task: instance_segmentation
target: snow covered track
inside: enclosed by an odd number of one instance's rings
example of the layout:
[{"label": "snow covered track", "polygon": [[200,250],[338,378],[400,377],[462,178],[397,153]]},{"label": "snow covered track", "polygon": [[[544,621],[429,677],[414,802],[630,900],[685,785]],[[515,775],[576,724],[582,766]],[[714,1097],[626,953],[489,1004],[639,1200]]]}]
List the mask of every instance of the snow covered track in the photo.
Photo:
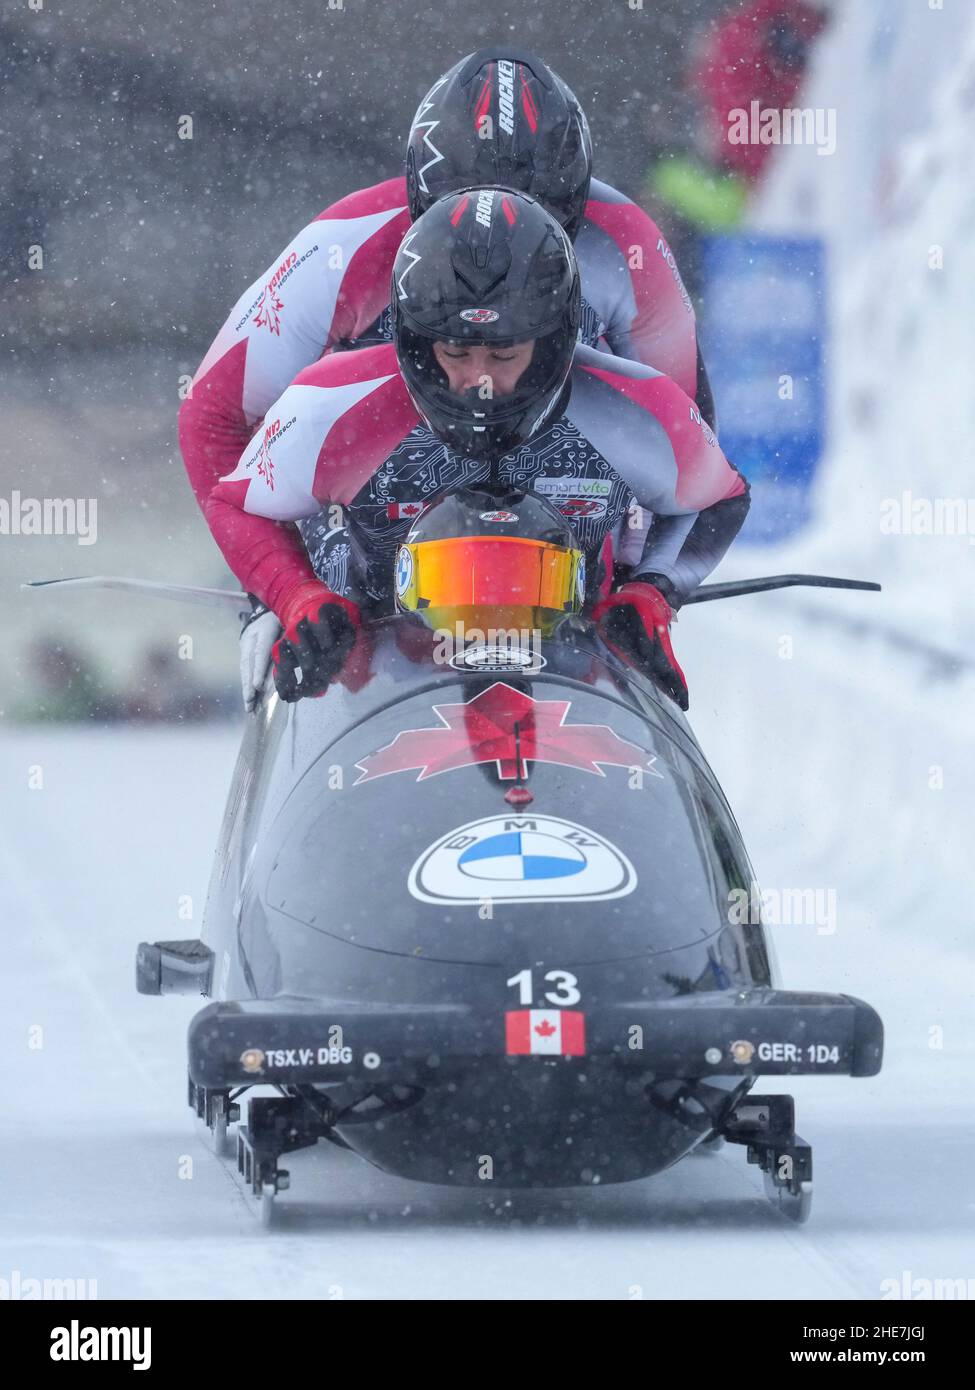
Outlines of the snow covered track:
[{"label": "snow covered track", "polygon": [[[676,635],[691,683],[693,722],[737,813],[763,886],[835,889],[835,931],[786,924],[774,931],[786,987],[839,989],[871,998],[888,1026],[887,1062],[879,1078],[793,1080],[799,1131],[815,1145],[817,1197],[812,1222],[799,1230],[767,1208],[758,1172],[730,1147],[638,1184],[570,1192],[518,1193],[440,1189],[390,1178],[327,1146],[289,1157],[295,1191],[281,1197],[279,1230],[263,1233],[232,1174],[207,1150],[184,1099],[185,1025],[199,1002],[191,998],[144,999],[133,990],[134,943],[195,932],[238,735],[226,730],[21,730],[0,740],[0,766],[9,814],[1,850],[8,902],[0,1013],[8,1067],[0,1208],[0,1270],[28,1276],[97,1279],[99,1297],[728,1297],[877,1298],[884,1279],[970,1277],[972,1236],[970,1075],[975,1058],[969,929],[973,866],[967,837],[966,732],[951,716],[962,682],[933,692],[892,677],[886,654],[790,619],[794,658],[780,659],[774,595],[687,612]],[[927,791],[928,768],[939,761],[948,770],[941,791]],[[29,768],[41,768],[44,789],[28,790]]]}]

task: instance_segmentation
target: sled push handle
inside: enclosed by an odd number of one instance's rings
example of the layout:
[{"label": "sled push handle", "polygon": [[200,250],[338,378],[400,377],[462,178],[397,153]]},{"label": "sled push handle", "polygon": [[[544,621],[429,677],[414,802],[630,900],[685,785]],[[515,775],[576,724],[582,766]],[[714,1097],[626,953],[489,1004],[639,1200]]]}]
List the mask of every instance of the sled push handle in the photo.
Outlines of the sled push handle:
[{"label": "sled push handle", "polygon": [[801,586],[881,592],[882,585],[875,582],[818,575],[788,574],[753,579],[733,581],[700,586],[683,601],[685,605],[790,587]]},{"label": "sled push handle", "polygon": [[[111,576],[92,576],[26,582],[22,587],[38,590],[46,588],[73,589],[109,589],[229,609],[236,612],[249,610],[248,596],[240,591],[206,588]],[[816,575],[790,574],[702,585],[684,600],[684,605],[693,604],[789,587],[801,586],[880,592],[882,586],[875,582]]]}]

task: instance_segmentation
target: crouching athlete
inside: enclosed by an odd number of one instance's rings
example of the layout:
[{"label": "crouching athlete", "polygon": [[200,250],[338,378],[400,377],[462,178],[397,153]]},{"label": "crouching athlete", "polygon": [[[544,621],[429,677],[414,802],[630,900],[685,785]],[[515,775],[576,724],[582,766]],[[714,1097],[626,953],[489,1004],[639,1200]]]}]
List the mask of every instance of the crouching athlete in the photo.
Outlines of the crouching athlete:
[{"label": "crouching athlete", "polygon": [[[729,463],[694,402],[673,381],[649,367],[578,345],[580,278],[571,243],[561,225],[529,196],[494,186],[464,190],[440,199],[412,225],[395,258],[392,281],[394,343],[325,357],[299,374],[271,409],[234,470],[214,487],[205,504],[206,518],[232,570],[246,589],[275,612],[285,632],[275,647],[274,678],[282,699],[322,694],[353,646],[364,603],[389,599],[396,551],[423,507],[457,490],[482,485],[532,491],[556,504],[567,517],[587,564],[588,599],[608,641],[637,661],[686,709],[688,692],[668,635],[672,613],[718,563],[739,530],[748,509],[748,484]],[[634,504],[651,518],[641,558],[617,593],[605,593],[610,573],[604,545]],[[337,503],[345,524],[321,527],[321,517]]]},{"label": "crouching athlete", "polygon": [[[179,413],[179,437],[188,476],[202,509],[219,478],[232,470],[255,429],[296,375],[324,354],[392,341],[390,278],[395,253],[410,225],[440,197],[468,186],[502,184],[532,195],[559,221],[574,244],[582,281],[580,340],[618,356],[643,362],[670,376],[695,399],[706,421],[715,428],[713,400],[697,341],[695,313],[666,238],[645,212],[621,193],[593,177],[592,146],[585,114],[570,89],[544,62],[518,48],[496,44],[469,56],[438,78],[420,104],[409,132],[405,175],[355,192],[329,207],[297,235],[238,300],[204,358]],[[244,704],[250,709],[265,675],[271,647],[280,630],[273,614],[257,608],[241,635]],[[626,560],[639,559],[644,536],[628,527],[622,534]]]}]

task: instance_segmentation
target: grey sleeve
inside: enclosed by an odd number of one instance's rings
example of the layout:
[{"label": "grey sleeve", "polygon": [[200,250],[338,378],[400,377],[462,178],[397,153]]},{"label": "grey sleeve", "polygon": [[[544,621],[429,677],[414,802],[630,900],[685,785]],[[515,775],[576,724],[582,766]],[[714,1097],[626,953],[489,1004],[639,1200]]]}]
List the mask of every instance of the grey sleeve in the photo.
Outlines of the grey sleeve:
[{"label": "grey sleeve", "polygon": [[719,563],[737,535],[746,517],[751,502],[747,484],[745,492],[739,496],[721,501],[699,512],[681,516],[655,516],[649,529],[642,557],[631,578],[651,583],[661,576],[671,589],[665,595],[674,607],[679,606]]}]

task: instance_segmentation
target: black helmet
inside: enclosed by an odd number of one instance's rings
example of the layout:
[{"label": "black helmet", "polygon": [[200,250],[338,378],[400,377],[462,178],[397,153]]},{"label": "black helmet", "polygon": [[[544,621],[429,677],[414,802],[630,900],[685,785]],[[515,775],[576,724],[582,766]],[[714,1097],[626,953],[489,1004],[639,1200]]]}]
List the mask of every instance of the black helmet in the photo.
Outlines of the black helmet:
[{"label": "black helmet", "polygon": [[501,45],[480,50],[461,61],[434,84],[418,108],[410,131],[407,154],[407,188],[411,215],[416,220],[435,200],[464,186],[499,184],[532,194],[554,215],[573,240],[582,222],[591,180],[592,146],[586,117],[570,89],[545,63],[526,51]]},{"label": "black helmet", "polygon": [[463,489],[432,504],[417,519],[397,554],[395,587],[398,607],[422,618],[432,629],[453,631],[457,628],[535,630],[549,636],[568,614],[580,612],[585,596],[585,560],[568,522],[548,501],[536,495],[502,487],[481,486]]},{"label": "black helmet", "polygon": [[[526,195],[499,188],[473,188],[442,198],[415,223],[402,242],[394,263],[391,291],[394,337],[400,369],[415,405],[432,430],[458,453],[475,458],[507,454],[535,435],[563,397],[577,336],[580,316],[580,280],[573,249],[559,223]],[[455,395],[433,352],[435,341],[506,347],[534,338],[532,360],[510,395],[495,397],[480,387]]]}]

